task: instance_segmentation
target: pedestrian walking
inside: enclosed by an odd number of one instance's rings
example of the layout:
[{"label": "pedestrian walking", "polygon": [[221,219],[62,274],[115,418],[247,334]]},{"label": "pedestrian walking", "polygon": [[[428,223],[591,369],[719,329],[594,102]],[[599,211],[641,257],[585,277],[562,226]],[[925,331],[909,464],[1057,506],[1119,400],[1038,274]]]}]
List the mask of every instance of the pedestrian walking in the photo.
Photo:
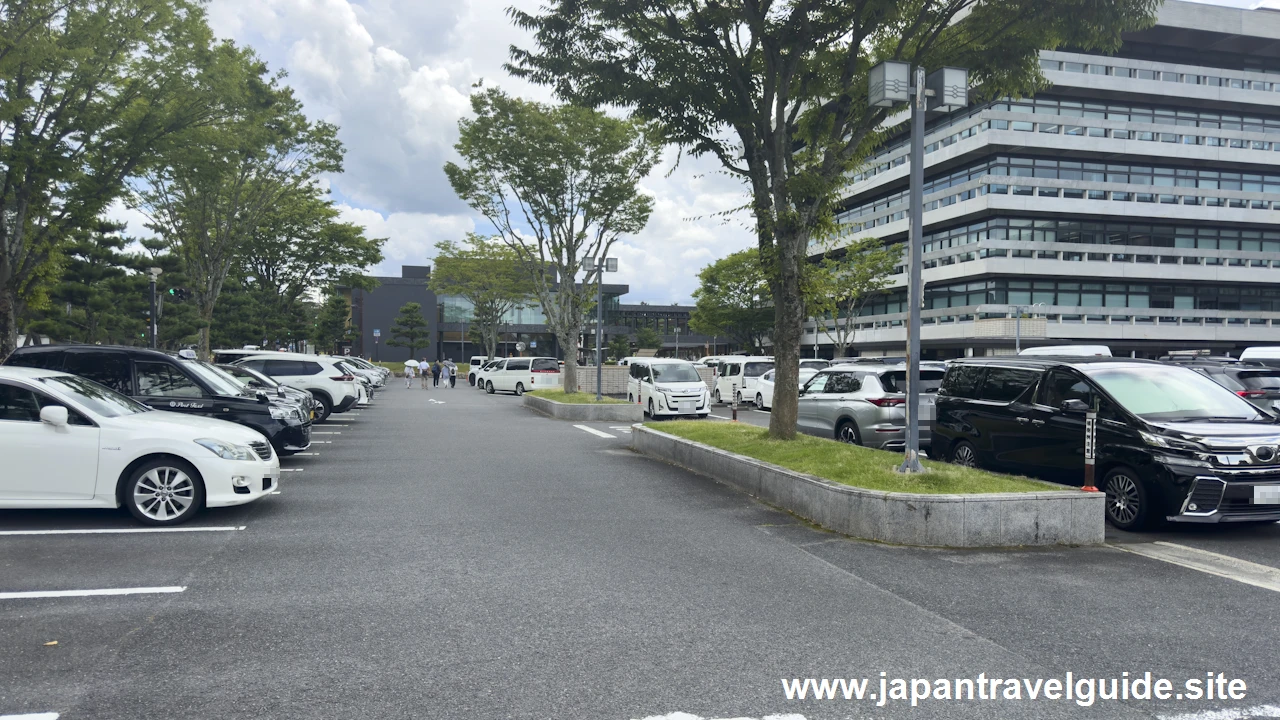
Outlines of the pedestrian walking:
[{"label": "pedestrian walking", "polygon": [[434,363],[430,367],[432,378],[432,382],[433,386],[438,387],[439,383],[439,379],[442,367],[438,360]]},{"label": "pedestrian walking", "polygon": [[404,374],[406,382],[406,389],[411,388],[411,383],[416,371],[419,369],[419,363],[411,358],[405,364]]},{"label": "pedestrian walking", "polygon": [[429,363],[426,357],[423,358],[419,366],[424,369],[421,371],[420,386],[423,389],[428,389],[427,378],[427,368],[429,367]]},{"label": "pedestrian walking", "polygon": [[449,386],[452,390],[456,385],[457,377],[457,365],[451,362],[449,365]]}]

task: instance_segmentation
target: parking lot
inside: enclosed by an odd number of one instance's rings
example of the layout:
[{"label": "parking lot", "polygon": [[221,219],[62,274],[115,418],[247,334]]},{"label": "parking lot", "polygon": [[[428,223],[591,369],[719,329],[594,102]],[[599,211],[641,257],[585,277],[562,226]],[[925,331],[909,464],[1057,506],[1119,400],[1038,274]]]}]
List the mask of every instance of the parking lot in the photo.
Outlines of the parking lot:
[{"label": "parking lot", "polygon": [[[280,494],[243,507],[209,511],[179,529],[143,530],[120,511],[3,511],[0,526],[0,716],[50,713],[62,718],[235,717],[649,718],[684,712],[705,717],[846,717],[1231,718],[1280,717],[1280,669],[1275,661],[1280,584],[1275,558],[1280,526],[1184,528],[1139,535],[1111,532],[1108,547],[957,551],[884,546],[837,537],[699,476],[634,455],[627,448],[629,428],[619,423],[567,423],[536,416],[511,395],[488,395],[467,387],[426,391],[391,382],[372,405],[318,427],[308,453],[284,459]],[[1249,684],[1244,700],[1067,702],[1019,701],[920,704],[787,700],[778,681],[803,677],[1056,677],[1068,672],[1104,677],[1150,673],[1175,679],[1220,672]],[[768,414],[744,410],[740,420],[766,425]]]}]

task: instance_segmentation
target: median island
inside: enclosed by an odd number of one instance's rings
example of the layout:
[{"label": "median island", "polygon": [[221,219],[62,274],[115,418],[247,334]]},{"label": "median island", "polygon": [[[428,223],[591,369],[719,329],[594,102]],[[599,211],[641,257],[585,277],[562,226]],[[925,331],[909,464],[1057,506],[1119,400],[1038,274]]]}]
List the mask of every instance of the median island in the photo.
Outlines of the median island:
[{"label": "median island", "polygon": [[802,435],[791,441],[771,440],[763,427],[703,420],[637,424],[631,431],[632,448],[640,453],[711,478],[824,527],[849,536],[897,544],[950,547],[999,547],[1030,545],[1086,545],[1104,542],[1104,496],[1028,479],[926,460],[927,473],[906,475],[895,472],[903,455]]},{"label": "median island", "polygon": [[963,494],[1049,491],[1063,488],[1026,478],[998,474],[936,461],[922,461],[929,472],[918,474],[899,474],[894,470],[902,461],[903,455],[800,434],[792,441],[771,440],[766,429],[741,423],[678,421],[647,425],[655,429],[693,441],[849,486],[890,492]]},{"label": "median island", "polygon": [[595,394],[582,392],[566,393],[558,388],[551,390],[544,390],[528,391],[524,395],[541,398],[555,402],[571,404],[627,404],[624,400],[607,397],[597,400]]}]

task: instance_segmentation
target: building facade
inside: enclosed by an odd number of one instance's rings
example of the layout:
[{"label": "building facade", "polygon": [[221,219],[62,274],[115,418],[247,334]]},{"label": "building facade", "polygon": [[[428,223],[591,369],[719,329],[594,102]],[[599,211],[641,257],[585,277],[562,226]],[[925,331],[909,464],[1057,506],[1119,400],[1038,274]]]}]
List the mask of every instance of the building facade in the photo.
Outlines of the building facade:
[{"label": "building facade", "polygon": [[[1211,349],[1217,354],[1280,341],[1280,13],[1169,0],[1152,28],[1128,35],[1114,56],[1065,52],[1041,52],[1042,71],[1052,86],[1031,99],[1004,98],[929,121],[925,141],[922,354],[927,358],[1008,353],[1021,346],[1081,343],[1110,345],[1114,354],[1153,356],[1177,349]],[[854,237],[876,236],[889,244],[904,244],[907,233],[907,144],[904,136],[889,140],[851,182],[838,219]],[[872,299],[856,318],[855,350],[864,354],[901,354],[906,339],[906,273],[900,268],[885,293]],[[810,324],[805,344],[830,345],[825,328]]]}]

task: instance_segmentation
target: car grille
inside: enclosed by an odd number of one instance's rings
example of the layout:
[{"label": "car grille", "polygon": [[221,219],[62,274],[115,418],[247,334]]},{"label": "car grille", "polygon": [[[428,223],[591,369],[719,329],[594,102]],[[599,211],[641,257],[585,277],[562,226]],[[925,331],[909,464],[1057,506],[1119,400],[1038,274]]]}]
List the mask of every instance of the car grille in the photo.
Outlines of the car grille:
[{"label": "car grille", "polygon": [[1253,504],[1248,498],[1228,498],[1223,500],[1219,508],[1223,514],[1244,515],[1269,515],[1280,512],[1280,505],[1260,504]]},{"label": "car grille", "polygon": [[[1213,512],[1218,506],[1221,501],[1225,485],[1222,481],[1214,478],[1197,478],[1188,498],[1187,513],[1206,514]],[[1190,509],[1190,505],[1196,505],[1195,511]]]},{"label": "car grille", "polygon": [[272,456],[272,450],[270,444],[266,442],[251,442],[249,445],[252,450],[263,460],[270,460]]}]

